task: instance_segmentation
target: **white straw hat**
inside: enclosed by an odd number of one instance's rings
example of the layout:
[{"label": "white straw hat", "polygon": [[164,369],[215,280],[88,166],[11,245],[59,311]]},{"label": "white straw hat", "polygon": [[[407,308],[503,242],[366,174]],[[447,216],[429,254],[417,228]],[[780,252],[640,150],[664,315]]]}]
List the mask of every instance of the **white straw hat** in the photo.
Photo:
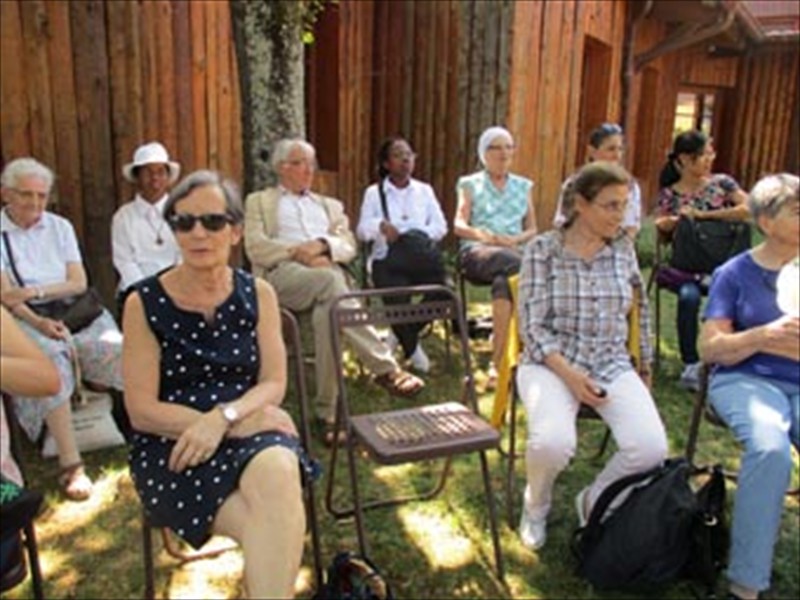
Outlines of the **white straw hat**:
[{"label": "white straw hat", "polygon": [[167,165],[169,173],[169,183],[172,184],[178,180],[181,168],[179,163],[170,160],[168,153],[164,146],[156,141],[143,145],[137,148],[134,154],[132,162],[125,165],[122,170],[123,176],[130,182],[135,183],[136,179],[133,171],[138,167],[149,164],[163,164]]}]

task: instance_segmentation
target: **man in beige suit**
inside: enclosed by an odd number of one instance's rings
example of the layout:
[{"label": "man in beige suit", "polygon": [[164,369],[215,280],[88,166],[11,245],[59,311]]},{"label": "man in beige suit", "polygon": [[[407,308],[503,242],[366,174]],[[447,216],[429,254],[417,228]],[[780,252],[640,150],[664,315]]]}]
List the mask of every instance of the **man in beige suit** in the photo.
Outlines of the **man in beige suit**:
[{"label": "man in beige suit", "polygon": [[[316,400],[317,417],[326,425],[326,443],[331,441],[337,391],[335,364],[330,342],[329,307],[336,296],[349,290],[346,274],[340,265],[350,262],[356,255],[356,243],[341,201],[309,192],[316,166],[315,151],[312,145],[301,139],[285,139],[277,142],[272,158],[272,164],[279,178],[279,186],[248,194],[246,200],[245,249],[255,275],[265,278],[275,289],[281,306],[297,312],[311,310],[315,341],[317,393]],[[425,385],[420,379],[400,368],[391,351],[380,339],[373,327],[347,327],[344,332],[358,357],[375,376],[375,382],[397,395],[408,396],[416,393]]]}]

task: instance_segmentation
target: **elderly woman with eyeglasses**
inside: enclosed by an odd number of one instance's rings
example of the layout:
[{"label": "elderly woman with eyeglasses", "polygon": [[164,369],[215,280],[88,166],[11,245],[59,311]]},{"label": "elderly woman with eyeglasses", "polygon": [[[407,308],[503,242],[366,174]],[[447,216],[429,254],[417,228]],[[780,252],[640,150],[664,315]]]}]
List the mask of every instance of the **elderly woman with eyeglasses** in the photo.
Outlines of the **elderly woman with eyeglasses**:
[{"label": "elderly woman with eyeglasses", "polygon": [[[800,448],[800,309],[797,305],[797,263],[800,250],[800,179],[794,174],[769,175],[755,184],[747,201],[753,219],[765,240],[751,250],[735,256],[716,270],[712,280],[699,345],[703,361],[713,365],[708,394],[710,403],[744,448],[735,496],[730,558],[728,573],[732,598],[756,599],[760,591],[769,588],[773,554],[779,531],[785,492],[789,484],[793,462],[791,447]],[[783,269],[794,270],[795,277],[786,290],[781,289],[780,273]],[[782,293],[794,298],[794,302],[782,302]]]},{"label": "elderly woman with eyeglasses", "polygon": [[32,158],[19,158],[8,163],[0,176],[1,193],[5,206],[0,214],[1,241],[0,246],[0,300],[19,322],[22,328],[57,366],[62,384],[59,393],[44,399],[14,397],[17,416],[30,439],[37,440],[45,423],[56,444],[60,468],[59,481],[65,495],[72,500],[86,500],[92,493],[92,482],[86,474],[76,442],[72,424],[70,400],[76,385],[75,360],[79,366],[82,378],[90,382],[122,390],[120,362],[122,337],[111,314],[106,309],[86,327],[71,333],[62,321],[45,316],[43,306],[54,300],[68,301],[87,290],[87,279],[73,226],[69,221],[46,210],[55,177],[49,168]]},{"label": "elderly woman with eyeglasses", "polygon": [[[713,162],[716,156],[712,140],[701,131],[686,131],[676,137],[671,151],[660,175],[659,183],[661,188],[658,198],[658,215],[655,220],[655,225],[660,235],[671,239],[681,217],[696,219],[715,219],[733,221],[746,221],[748,217],[745,194],[734,179],[728,175],[712,173]],[[677,325],[680,356],[684,366],[680,379],[681,386],[691,390],[698,390],[700,361],[696,345],[698,333],[698,317],[702,294],[700,284],[689,276],[676,290],[678,296]]]},{"label": "elderly woman with eyeglasses", "polygon": [[[622,128],[616,123],[604,123],[593,130],[590,134],[587,149],[587,163],[595,161],[603,161],[621,164],[624,151],[624,137]],[[622,224],[622,228],[631,239],[635,239],[641,225],[641,192],[640,187],[636,180],[632,178],[631,180],[625,214]],[[565,218],[562,207],[564,194],[575,177],[574,173],[563,182],[553,222],[553,226],[557,228],[563,225]]]},{"label": "elderly woman with eyeglasses", "polygon": [[621,232],[631,177],[623,168],[613,163],[595,162],[581,168],[568,189],[564,203],[565,220],[561,228],[543,233],[526,246],[520,276],[519,307],[519,330],[525,348],[517,374],[517,385],[527,414],[528,436],[526,455],[527,483],[519,532],[524,546],[536,550],[544,545],[554,482],[576,451],[576,417],[582,403],[594,408],[612,430],[618,450],[597,476],[575,499],[580,524],[584,525],[592,507],[606,487],[619,478],[654,467],[666,457],[667,441],[664,428],[649,389],[649,368],[651,356],[646,295],[639,292],[640,328],[640,364],[635,371],[628,350],[628,315],[635,300],[634,287],[641,292],[642,280],[632,241]]},{"label": "elderly woman with eyeglasses", "polygon": [[214,533],[236,538],[244,550],[244,577],[250,598],[291,597],[301,558],[305,525],[298,464],[311,469],[290,416],[280,407],[286,390],[286,361],[277,296],[269,284],[228,265],[232,247],[242,241],[244,212],[237,189],[214,172],[198,171],[186,177],[170,194],[163,214],[175,235],[183,260],[174,268],[136,283],[124,309],[124,355],[125,400],[134,430],[129,458],[131,473],[143,506],[154,525],[169,527],[194,547],[200,547]]},{"label": "elderly woman with eyeglasses", "polygon": [[459,178],[456,188],[457,204],[454,221],[454,232],[461,240],[459,258],[460,267],[466,280],[479,285],[491,285],[493,330],[492,343],[493,348],[487,389],[496,383],[496,365],[499,365],[506,342],[512,306],[508,277],[519,272],[523,245],[536,235],[536,217],[532,197],[533,181],[510,172],[515,147],[513,138],[509,131],[501,127],[493,126],[481,133],[478,144],[478,156],[483,167],[480,171]]}]

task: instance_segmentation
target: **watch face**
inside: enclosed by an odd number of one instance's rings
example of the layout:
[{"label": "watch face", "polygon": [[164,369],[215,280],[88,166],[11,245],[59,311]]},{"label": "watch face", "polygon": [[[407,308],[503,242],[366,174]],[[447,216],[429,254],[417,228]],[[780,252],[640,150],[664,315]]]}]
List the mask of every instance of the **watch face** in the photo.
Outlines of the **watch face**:
[{"label": "watch face", "polygon": [[231,424],[235,422],[238,418],[238,414],[237,410],[233,407],[228,406],[223,409],[223,415],[226,420]]}]

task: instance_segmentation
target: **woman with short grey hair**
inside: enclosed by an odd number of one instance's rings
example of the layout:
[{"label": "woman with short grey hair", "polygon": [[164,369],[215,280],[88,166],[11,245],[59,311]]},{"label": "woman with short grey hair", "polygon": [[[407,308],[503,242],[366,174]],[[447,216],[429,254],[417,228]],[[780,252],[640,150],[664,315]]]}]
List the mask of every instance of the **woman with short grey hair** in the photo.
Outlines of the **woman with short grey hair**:
[{"label": "woman with short grey hair", "polygon": [[[716,269],[711,284],[699,345],[702,361],[713,366],[708,391],[708,400],[744,448],[734,503],[729,567],[730,597],[752,600],[769,587],[774,551],[779,532],[785,492],[789,484],[793,464],[791,447],[800,448],[800,315],[797,307],[782,301],[780,290],[782,272],[787,269],[796,273],[800,240],[800,201],[798,176],[784,173],[763,178],[751,190],[748,201],[753,218],[764,235],[764,241],[749,251],[739,254]],[[796,298],[797,286],[796,279],[788,293]]]}]

